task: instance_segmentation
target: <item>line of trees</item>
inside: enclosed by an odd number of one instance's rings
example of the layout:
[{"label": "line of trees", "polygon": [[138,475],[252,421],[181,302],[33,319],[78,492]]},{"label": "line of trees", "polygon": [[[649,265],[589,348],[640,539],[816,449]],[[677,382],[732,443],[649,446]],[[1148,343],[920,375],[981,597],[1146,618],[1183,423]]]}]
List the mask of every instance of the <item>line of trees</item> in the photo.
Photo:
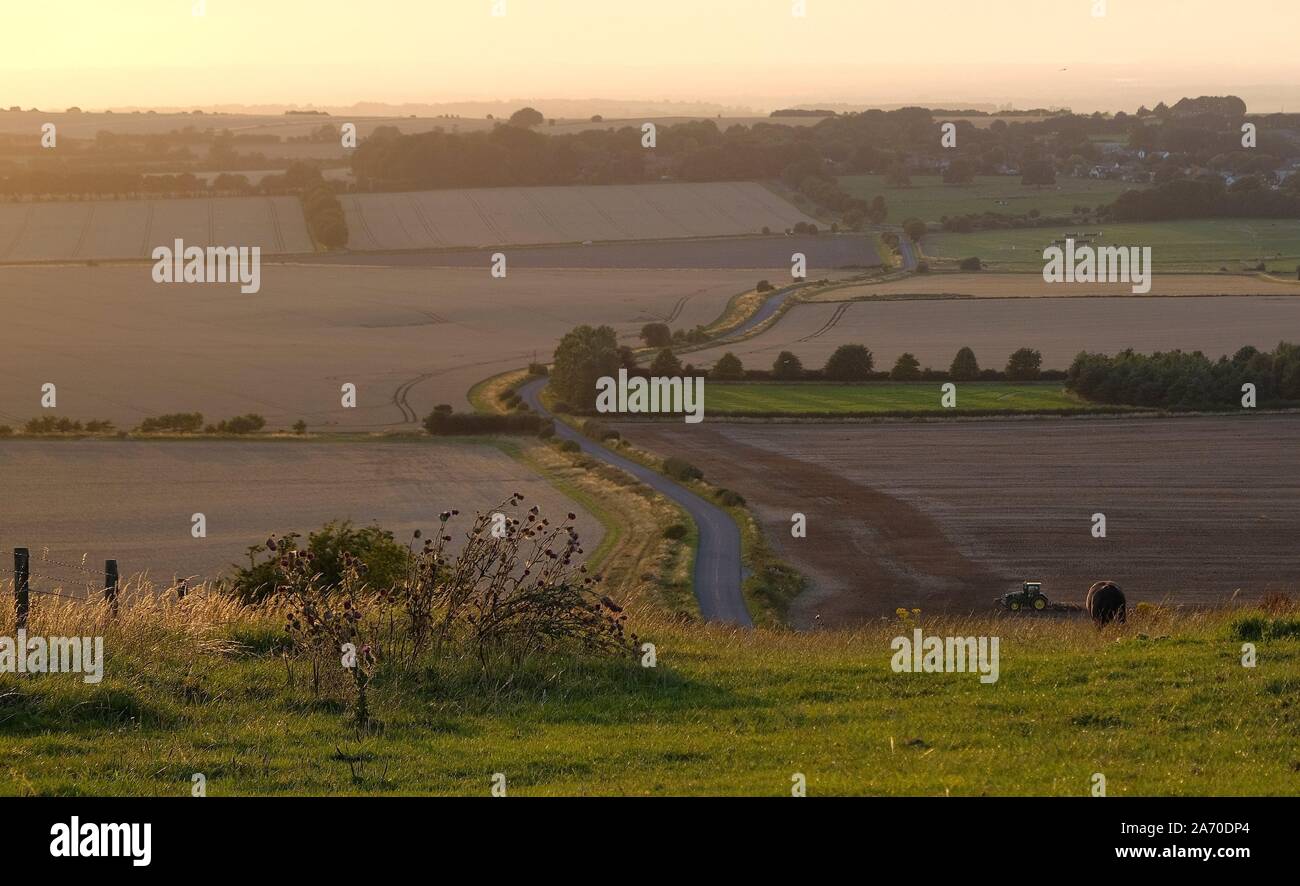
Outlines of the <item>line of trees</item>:
[{"label": "line of trees", "polygon": [[1063,379],[1064,372],[1042,370],[1042,352],[1029,348],[1021,348],[1011,354],[1003,371],[981,369],[972,348],[964,347],[958,351],[946,372],[922,367],[914,354],[902,353],[889,371],[876,371],[873,353],[866,346],[859,344],[844,344],[835,350],[821,369],[806,369],[797,355],[789,351],[782,351],[775,360],[770,371],[746,370],[741,361],[734,353],[726,352],[706,374],[709,379],[715,381],[767,380],[784,381],[834,381],[838,382],[951,380],[956,381],[1026,381]]},{"label": "line of trees", "polygon": [[1199,409],[1234,407],[1242,403],[1244,385],[1254,385],[1258,405],[1300,402],[1300,346],[1282,342],[1271,352],[1262,352],[1253,347],[1244,347],[1230,358],[1226,357],[1213,361],[1200,352],[1172,351],[1147,355],[1125,350],[1113,356],[1085,352],[1078,355],[1067,372],[1066,388],[1094,402],[1152,407]]}]

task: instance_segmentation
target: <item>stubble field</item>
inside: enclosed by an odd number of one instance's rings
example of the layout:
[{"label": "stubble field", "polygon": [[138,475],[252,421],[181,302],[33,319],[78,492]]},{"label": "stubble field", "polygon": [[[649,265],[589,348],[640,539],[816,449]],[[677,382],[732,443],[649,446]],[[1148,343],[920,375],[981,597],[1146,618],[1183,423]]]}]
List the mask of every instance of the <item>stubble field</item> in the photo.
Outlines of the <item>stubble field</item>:
[{"label": "stubble field", "polygon": [[217,198],[27,203],[0,203],[0,263],[79,261],[121,259],[148,259],[157,245],[172,248],[176,239],[182,239],[187,247],[210,245],[260,247],[263,254],[309,254],[315,250],[297,197],[233,197]]},{"label": "stubble field", "polygon": [[1201,350],[1211,357],[1232,353],[1246,344],[1269,350],[1280,341],[1300,337],[1300,299],[1289,296],[1205,298],[951,299],[868,301],[796,305],[771,328],[747,341],[716,346],[690,355],[696,365],[710,365],[727,351],[735,353],[748,368],[769,369],[780,351],[790,350],[809,368],[820,368],[840,344],[863,343],[872,350],[877,368],[888,369],[903,352],[913,353],[922,365],[946,370],[960,347],[971,346],[983,368],[1003,369],[1010,353],[1025,346],[1042,351],[1044,368],[1065,369],[1081,350],[1114,353],[1129,347],[1139,351]]},{"label": "stubble field", "polygon": [[[233,562],[247,565],[246,548],[286,531],[310,532],[333,520],[349,519],[362,526],[377,522],[405,545],[417,528],[427,535],[437,528],[440,511],[461,510],[451,533],[457,550],[475,511],[487,511],[518,491],[525,496],[525,507],[537,504],[553,522],[577,511],[577,527],[588,553],[595,550],[603,534],[600,524],[526,465],[491,444],[456,441],[388,442],[226,441],[0,440],[0,498],[23,505],[0,512],[0,545],[31,549],[34,592],[58,589],[73,595],[101,590],[103,560],[115,557],[124,576],[148,571],[154,582],[167,587],[174,577],[209,577],[224,573]],[[198,540],[191,535],[191,516],[205,514],[208,535]],[[69,567],[83,564],[88,574]]]},{"label": "stubble field", "polygon": [[[1118,581],[1131,602],[1221,604],[1239,590],[1247,600],[1275,590],[1293,594],[1300,583],[1293,529],[1300,517],[1300,462],[1296,457],[1300,415],[1158,419],[1070,419],[801,426],[749,424],[624,423],[615,427],[635,444],[690,460],[712,482],[745,495],[781,556],[812,579],[813,589],[796,599],[789,616],[796,627],[852,625],[893,613],[897,607],[966,613],[991,611],[996,597],[1029,579],[1041,580],[1050,599],[1081,604],[1088,584],[1101,578]],[[791,538],[791,514],[807,515],[807,539]],[[1094,538],[1092,515],[1105,513],[1107,536]]]},{"label": "stubble field", "polygon": [[811,219],[759,184],[739,182],[720,183],[465,189],[417,192],[345,195],[342,199],[350,232],[349,247],[355,250],[393,250],[563,243],[615,240],[639,240],[757,234],[765,227],[778,232]]},{"label": "stubble field", "polygon": [[[17,426],[37,415],[115,421],[119,428],[134,428],[146,416],[199,410],[209,422],[252,411],[264,415],[271,429],[286,428],[302,418],[311,428],[337,430],[411,429],[440,402],[467,410],[466,392],[479,380],[549,358],[561,336],[582,323],[610,324],[632,344],[642,325],[658,319],[685,328],[715,320],[731,297],[755,285],[750,271],[673,271],[515,270],[505,279],[493,279],[486,270],[263,265],[261,293],[244,296],[235,285],[164,285],[152,283],[148,264],[99,268],[35,267],[0,269],[0,351],[6,355],[5,372],[0,375],[0,424]],[[57,410],[41,409],[41,388],[46,382],[57,385]],[[357,408],[341,408],[341,385],[357,385]]]}]

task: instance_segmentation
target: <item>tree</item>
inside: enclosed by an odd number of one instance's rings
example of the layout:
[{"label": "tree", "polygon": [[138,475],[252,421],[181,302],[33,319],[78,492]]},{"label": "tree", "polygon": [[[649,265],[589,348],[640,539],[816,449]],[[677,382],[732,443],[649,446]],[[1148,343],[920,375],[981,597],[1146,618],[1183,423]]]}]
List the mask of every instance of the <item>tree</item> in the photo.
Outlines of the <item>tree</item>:
[{"label": "tree", "polygon": [[682,365],[670,348],[663,348],[657,354],[650,367],[650,371],[653,376],[663,377],[668,376],[678,376],[682,374]]},{"label": "tree", "polygon": [[711,379],[722,381],[735,381],[742,380],[744,376],[743,363],[732,352],[726,352],[714,365],[710,373]]},{"label": "tree", "polygon": [[782,351],[774,362],[772,370],[772,377],[778,380],[796,380],[802,377],[803,373],[802,363],[796,355],[788,351]]},{"label": "tree", "polygon": [[1038,378],[1041,372],[1042,356],[1040,351],[1028,348],[1021,348],[1010,355],[1006,368],[1006,375],[1009,380],[1022,381],[1034,380]]},{"label": "tree", "polygon": [[950,375],[954,380],[963,381],[976,380],[981,372],[974,353],[970,347],[962,347],[957,353],[950,367]]},{"label": "tree", "polygon": [[873,355],[869,349],[859,344],[845,344],[837,348],[828,360],[823,371],[825,378],[835,381],[862,381],[869,378],[874,365]]},{"label": "tree", "polygon": [[660,348],[669,346],[672,342],[672,336],[671,331],[667,324],[655,322],[644,325],[639,335],[647,347]]},{"label": "tree", "polygon": [[538,111],[530,107],[526,107],[517,111],[510,117],[509,121],[510,125],[525,128],[530,128],[541,125],[545,122],[544,116]]},{"label": "tree", "polygon": [[897,381],[914,381],[919,379],[921,375],[920,364],[916,357],[910,353],[903,353],[897,360],[890,374],[891,379]]},{"label": "tree", "polygon": [[918,242],[924,237],[928,230],[926,223],[916,218],[911,218],[903,223],[904,230],[907,236],[914,242]]},{"label": "tree", "polygon": [[557,398],[579,409],[588,410],[594,406],[597,391],[596,384],[601,377],[614,376],[622,363],[615,331],[609,326],[594,327],[583,325],[566,334],[561,340],[554,354],[554,365],[551,375],[551,385]]}]

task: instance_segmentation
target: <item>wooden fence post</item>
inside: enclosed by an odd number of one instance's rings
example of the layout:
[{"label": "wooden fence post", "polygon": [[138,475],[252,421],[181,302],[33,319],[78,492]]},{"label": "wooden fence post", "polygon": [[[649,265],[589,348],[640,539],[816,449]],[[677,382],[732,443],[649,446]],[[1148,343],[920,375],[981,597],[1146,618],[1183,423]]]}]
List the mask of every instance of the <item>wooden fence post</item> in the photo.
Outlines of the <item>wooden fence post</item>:
[{"label": "wooden fence post", "polygon": [[17,629],[25,629],[28,620],[29,606],[29,550],[25,548],[14,548],[15,601],[16,623]]},{"label": "wooden fence post", "polygon": [[108,559],[105,564],[105,575],[104,598],[110,605],[112,614],[116,616],[118,612],[118,605],[117,600],[119,581],[118,562],[114,559]]}]

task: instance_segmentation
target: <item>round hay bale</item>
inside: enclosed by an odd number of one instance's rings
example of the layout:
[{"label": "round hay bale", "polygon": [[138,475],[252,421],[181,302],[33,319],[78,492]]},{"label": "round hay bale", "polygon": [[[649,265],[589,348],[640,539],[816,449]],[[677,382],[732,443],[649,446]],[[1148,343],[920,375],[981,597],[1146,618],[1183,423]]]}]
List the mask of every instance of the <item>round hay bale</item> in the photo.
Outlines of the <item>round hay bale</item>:
[{"label": "round hay bale", "polygon": [[1099,627],[1114,621],[1126,622],[1126,598],[1119,586],[1112,581],[1098,581],[1091,585],[1085,598],[1085,608],[1093,620]]}]

